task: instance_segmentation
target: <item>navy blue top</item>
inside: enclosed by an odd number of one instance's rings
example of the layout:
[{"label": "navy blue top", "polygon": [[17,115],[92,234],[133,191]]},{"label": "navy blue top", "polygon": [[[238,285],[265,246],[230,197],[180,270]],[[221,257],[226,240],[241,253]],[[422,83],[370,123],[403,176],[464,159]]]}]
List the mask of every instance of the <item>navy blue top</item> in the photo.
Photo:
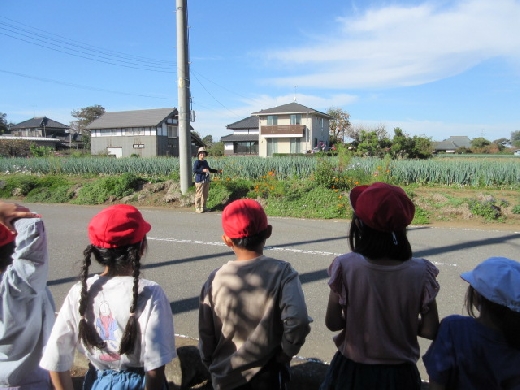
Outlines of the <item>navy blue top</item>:
[{"label": "navy blue top", "polygon": [[203,169],[207,169],[212,173],[216,173],[219,171],[216,169],[211,169],[209,166],[208,162],[205,160],[198,160],[198,159],[194,162],[193,171],[195,174],[195,183],[197,183],[209,181],[209,173],[207,173],[203,172]]},{"label": "navy blue top", "polygon": [[508,345],[502,333],[481,324],[473,317],[453,315],[445,318],[441,322],[437,336],[423,358],[430,380],[446,386],[446,389],[503,389],[516,390],[520,389],[520,351]]}]

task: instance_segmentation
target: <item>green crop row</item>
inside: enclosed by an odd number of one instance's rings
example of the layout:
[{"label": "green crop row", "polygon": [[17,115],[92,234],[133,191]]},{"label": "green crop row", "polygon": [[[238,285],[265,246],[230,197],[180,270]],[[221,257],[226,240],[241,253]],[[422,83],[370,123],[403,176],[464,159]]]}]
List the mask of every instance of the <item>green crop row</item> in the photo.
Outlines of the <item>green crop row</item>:
[{"label": "green crop row", "polygon": [[[338,157],[309,158],[304,156],[263,158],[255,156],[244,156],[242,157],[210,157],[208,160],[211,167],[222,170],[221,180],[232,180],[241,179],[256,180],[274,173],[279,180],[312,178],[315,174],[320,161],[326,161],[333,171],[348,176],[350,171],[355,172],[363,171],[372,176],[375,182],[381,176],[395,184],[431,184],[485,187],[518,188],[520,181],[520,159],[506,159],[502,160],[480,159],[468,160],[456,159],[406,160],[385,160],[374,158],[348,158],[348,164],[340,164]],[[115,175],[126,173],[149,177],[178,177],[180,166],[178,158],[165,157],[153,158],[123,158],[119,159],[102,157],[70,158],[55,157],[41,157],[37,158],[0,158],[0,174],[18,173],[63,175]]]}]

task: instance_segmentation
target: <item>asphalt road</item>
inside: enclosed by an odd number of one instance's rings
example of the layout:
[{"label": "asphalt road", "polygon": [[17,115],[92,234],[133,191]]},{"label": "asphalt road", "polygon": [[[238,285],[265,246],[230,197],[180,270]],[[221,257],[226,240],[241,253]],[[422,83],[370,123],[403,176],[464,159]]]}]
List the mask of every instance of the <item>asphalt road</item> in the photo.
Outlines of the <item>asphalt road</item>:
[{"label": "asphalt road", "polygon": [[[156,281],[163,287],[170,300],[173,313],[176,333],[197,339],[197,313],[198,297],[201,286],[210,272],[225,262],[233,259],[233,254],[221,241],[220,213],[197,214],[189,211],[172,209],[142,208],[142,214],[153,225],[149,237],[149,250],[143,261],[143,276]],[[348,251],[348,220],[307,220],[272,217],[268,220],[273,226],[273,236],[268,240],[265,255],[289,261],[300,274],[310,314],[314,320],[311,333],[300,353],[301,357],[330,361],[335,351],[332,339],[333,334],[325,328],[323,321],[328,295],[327,276],[326,269],[335,256]],[[438,302],[440,316],[463,313],[463,301],[467,284],[458,277],[460,273],[469,270],[486,258],[498,255],[520,260],[520,227],[516,231],[435,228],[429,227],[410,227],[409,236],[415,256],[429,259],[441,270],[438,279],[441,286]],[[82,252],[88,243],[86,228],[91,217],[103,207],[44,204],[26,204],[30,209],[42,213],[48,231],[50,260],[49,285],[59,308],[67,292],[77,278],[82,260]],[[421,340],[421,354],[429,345],[428,340]],[[422,377],[426,378],[423,366],[418,362]],[[94,265],[93,272],[97,272],[101,269]]]}]

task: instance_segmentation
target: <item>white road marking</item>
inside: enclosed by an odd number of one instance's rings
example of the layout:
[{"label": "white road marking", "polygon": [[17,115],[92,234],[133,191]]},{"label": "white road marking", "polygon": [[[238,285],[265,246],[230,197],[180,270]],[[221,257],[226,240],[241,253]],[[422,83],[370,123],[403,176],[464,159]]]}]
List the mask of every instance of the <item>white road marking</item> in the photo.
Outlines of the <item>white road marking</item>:
[{"label": "white road marking", "polygon": [[[303,254],[315,255],[322,256],[334,257],[344,254],[324,251],[306,250],[291,248],[270,246],[266,246],[265,249],[267,251],[272,251],[289,252]],[[164,238],[158,238],[150,237],[147,239],[152,240],[170,242],[192,244],[216,246],[223,247],[227,246],[222,242],[216,242],[193,240],[186,239]],[[444,266],[457,267],[457,263],[447,263],[432,261],[433,265]]]}]

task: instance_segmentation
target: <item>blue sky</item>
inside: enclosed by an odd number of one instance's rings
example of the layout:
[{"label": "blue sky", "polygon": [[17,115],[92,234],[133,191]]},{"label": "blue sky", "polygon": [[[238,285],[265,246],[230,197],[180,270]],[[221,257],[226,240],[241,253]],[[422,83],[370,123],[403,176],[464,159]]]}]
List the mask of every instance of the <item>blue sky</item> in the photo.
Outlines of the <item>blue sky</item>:
[{"label": "blue sky", "polygon": [[[449,0],[425,1],[361,0],[345,1],[271,0],[255,1],[233,0],[188,0],[191,72],[191,91],[196,118],[192,125],[202,136],[212,134],[214,141],[229,133],[226,126],[257,111],[294,101],[323,112],[332,107],[339,107],[350,113],[353,125],[370,129],[383,125],[391,136],[396,126],[406,133],[441,140],[455,134],[490,139],[509,138],[511,131],[520,130],[520,0]],[[16,123],[38,116],[45,116],[65,124],[73,120],[70,111],[97,104],[109,111],[177,107],[176,40],[176,0],[124,1],[19,0],[2,2],[0,6],[0,111],[7,114],[6,120]]]}]

